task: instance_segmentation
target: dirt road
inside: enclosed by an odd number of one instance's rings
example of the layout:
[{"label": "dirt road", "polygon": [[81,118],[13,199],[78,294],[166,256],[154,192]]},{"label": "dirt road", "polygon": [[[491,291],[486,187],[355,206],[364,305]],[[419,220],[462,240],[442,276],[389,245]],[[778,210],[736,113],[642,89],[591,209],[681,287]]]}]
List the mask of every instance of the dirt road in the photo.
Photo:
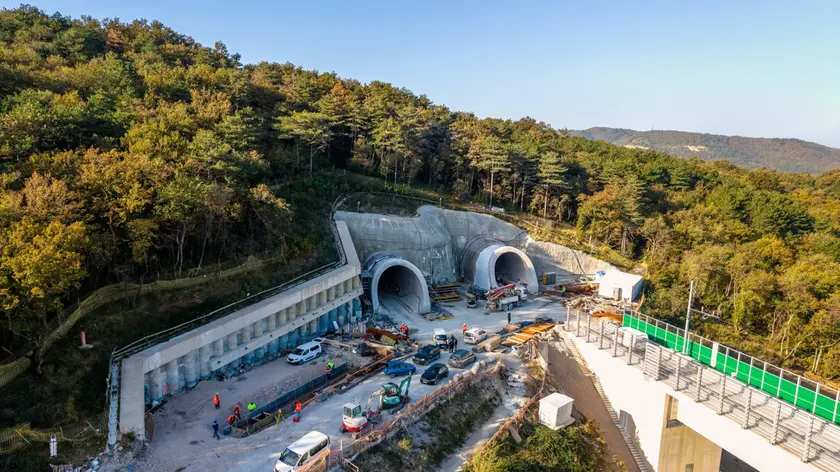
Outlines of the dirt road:
[{"label": "dirt road", "polygon": [[581,372],[576,361],[555,347],[556,345],[552,343],[548,351],[549,355],[549,371],[557,387],[574,400],[574,407],[589,419],[594,419],[598,424],[598,428],[611,451],[622,461],[630,472],[640,472],[638,467],[618,428],[614,423],[591,379]]}]

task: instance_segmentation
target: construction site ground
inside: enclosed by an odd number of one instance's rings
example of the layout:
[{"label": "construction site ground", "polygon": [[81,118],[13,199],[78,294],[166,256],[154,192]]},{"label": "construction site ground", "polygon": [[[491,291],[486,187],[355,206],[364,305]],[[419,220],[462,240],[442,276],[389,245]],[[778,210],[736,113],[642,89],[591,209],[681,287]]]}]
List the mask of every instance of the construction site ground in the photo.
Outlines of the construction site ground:
[{"label": "construction site ground", "polygon": [[[466,308],[466,298],[462,297],[461,301],[441,304],[439,305],[454,316],[450,319],[429,320],[409,310],[402,304],[390,297],[383,297],[380,301],[381,305],[380,312],[387,315],[396,323],[406,323],[412,330],[410,335],[422,343],[431,343],[434,329],[443,329],[449,334],[455,334],[459,348],[463,347],[461,328],[465,322],[469,328],[477,327],[492,333],[501,330],[507,323],[507,311],[501,311],[485,314],[482,299],[477,308]],[[530,299],[522,306],[511,309],[511,323],[517,323],[523,321],[532,321],[539,316],[548,316],[556,321],[566,321],[566,308],[561,302],[562,298],[558,296],[536,295],[530,295]]]},{"label": "construction site ground", "polygon": [[[223,428],[236,403],[240,403],[244,415],[248,401],[254,401],[259,406],[272,400],[295,385],[300,385],[317,375],[323,375],[325,364],[337,352],[330,349],[313,365],[291,366],[282,358],[254,368],[243,375],[221,382],[214,380],[204,381],[191,391],[172,397],[154,416],[154,434],[146,449],[128,462],[108,464],[100,470],[124,470],[130,464],[135,472],[207,471],[230,472],[270,471],[286,446],[310,431],[320,431],[330,436],[336,449],[342,441],[351,441],[350,433],[340,433],[342,405],[355,400],[366,406],[370,395],[391,379],[380,371],[351,389],[321,401],[312,402],[303,409],[301,422],[295,423],[289,418],[263,431],[242,439],[222,435],[221,441],[212,438],[212,423],[215,418]],[[434,328],[443,328],[450,334],[455,334],[460,348],[465,346],[461,332],[461,324],[482,328],[490,332],[500,331],[507,323],[507,312],[498,312],[485,315],[482,308],[468,309],[463,302],[445,308],[455,315],[452,319],[430,321],[405,309],[394,309],[392,303],[385,306],[396,323],[404,322],[412,328],[411,336],[424,344],[431,342]],[[548,316],[558,320],[565,320],[565,308],[558,297],[534,297],[524,306],[511,310],[512,322],[530,321],[539,316]],[[420,365],[412,379],[410,394],[413,402],[439,387],[420,384],[419,377],[426,367]],[[364,360],[343,350],[333,361],[338,364],[346,361],[357,366]],[[217,391],[222,397],[222,408],[217,410],[213,408],[212,397]],[[451,369],[450,376],[440,384],[448,382],[460,369]],[[446,363],[450,355],[445,351],[438,362]],[[487,358],[498,354],[484,353],[479,358]],[[476,443],[486,432],[475,438]]]}]

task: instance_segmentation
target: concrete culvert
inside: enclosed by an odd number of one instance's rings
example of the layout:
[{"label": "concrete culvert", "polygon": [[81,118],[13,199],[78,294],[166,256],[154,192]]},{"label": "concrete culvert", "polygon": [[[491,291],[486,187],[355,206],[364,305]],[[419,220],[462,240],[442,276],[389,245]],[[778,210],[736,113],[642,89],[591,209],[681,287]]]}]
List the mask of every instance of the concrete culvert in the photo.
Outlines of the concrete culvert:
[{"label": "concrete culvert", "polygon": [[374,312],[378,311],[381,305],[389,311],[405,311],[425,313],[431,310],[427,283],[421,271],[412,263],[397,257],[387,257],[378,260],[368,269],[371,274],[371,301]]}]

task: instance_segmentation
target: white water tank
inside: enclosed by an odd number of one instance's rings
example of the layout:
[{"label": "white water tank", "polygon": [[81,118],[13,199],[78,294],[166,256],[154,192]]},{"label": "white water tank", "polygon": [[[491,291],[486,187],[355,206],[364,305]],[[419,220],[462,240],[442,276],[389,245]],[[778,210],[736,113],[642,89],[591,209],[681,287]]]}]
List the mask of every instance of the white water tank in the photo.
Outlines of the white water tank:
[{"label": "white water tank", "polygon": [[550,428],[556,430],[572,424],[575,420],[571,417],[573,406],[573,399],[565,395],[555,392],[541,399],[539,409],[539,419],[541,423]]}]

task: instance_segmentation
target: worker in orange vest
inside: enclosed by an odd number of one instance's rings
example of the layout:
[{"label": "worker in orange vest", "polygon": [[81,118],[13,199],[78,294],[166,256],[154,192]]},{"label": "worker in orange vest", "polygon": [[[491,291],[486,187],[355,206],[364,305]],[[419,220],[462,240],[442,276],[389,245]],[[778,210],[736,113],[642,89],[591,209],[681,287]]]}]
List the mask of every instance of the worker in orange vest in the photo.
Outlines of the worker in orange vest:
[{"label": "worker in orange vest", "polygon": [[232,427],[236,420],[236,416],[235,415],[232,415],[228,416],[228,422]]},{"label": "worker in orange vest", "polygon": [[406,336],[407,336],[408,332],[408,326],[403,323],[401,326],[400,330],[403,335]]},{"label": "worker in orange vest", "polygon": [[301,411],[302,407],[301,406],[301,402],[297,399],[295,406],[295,417],[293,421],[295,422],[299,422],[300,420]]},{"label": "worker in orange vest", "polygon": [[220,409],[220,396],[218,392],[213,396],[213,403],[215,407],[215,409]]},{"label": "worker in orange vest", "polygon": [[467,330],[468,328],[466,323],[465,323],[463,324],[462,325],[462,334],[464,334]]}]

